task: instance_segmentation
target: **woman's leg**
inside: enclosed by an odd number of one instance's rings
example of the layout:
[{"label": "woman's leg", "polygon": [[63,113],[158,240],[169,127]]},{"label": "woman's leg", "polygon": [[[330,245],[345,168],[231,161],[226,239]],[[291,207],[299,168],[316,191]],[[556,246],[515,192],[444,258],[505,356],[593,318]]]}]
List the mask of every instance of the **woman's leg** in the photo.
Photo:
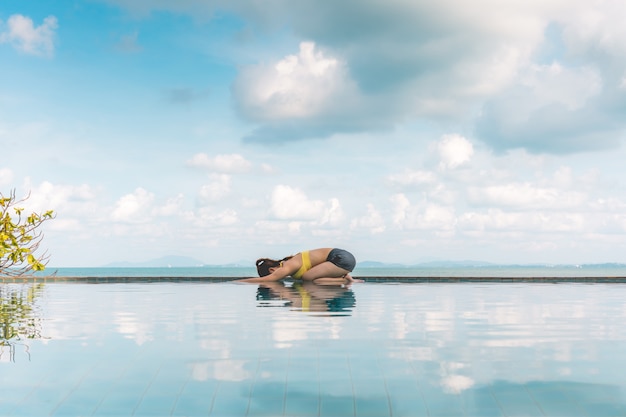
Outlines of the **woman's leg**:
[{"label": "woman's leg", "polygon": [[320,278],[335,278],[340,283],[350,271],[343,269],[328,261],[327,261],[313,267],[302,276],[303,280],[311,281],[316,280]]},{"label": "woman's leg", "polygon": [[317,286],[332,286],[334,287],[339,286],[343,286],[349,284],[349,282],[344,278],[338,277],[340,278],[318,278],[314,280],[308,282],[311,282]]}]

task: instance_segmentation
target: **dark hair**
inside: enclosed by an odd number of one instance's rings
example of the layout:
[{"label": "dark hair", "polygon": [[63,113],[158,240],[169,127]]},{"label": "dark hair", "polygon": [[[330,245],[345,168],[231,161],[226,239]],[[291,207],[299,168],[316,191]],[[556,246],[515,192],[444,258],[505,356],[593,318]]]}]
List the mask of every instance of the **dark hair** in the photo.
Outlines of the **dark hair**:
[{"label": "dark hair", "polygon": [[277,268],[281,266],[282,262],[288,260],[293,256],[288,256],[279,261],[268,258],[261,258],[256,261],[257,272],[261,278],[270,274],[269,268]]}]

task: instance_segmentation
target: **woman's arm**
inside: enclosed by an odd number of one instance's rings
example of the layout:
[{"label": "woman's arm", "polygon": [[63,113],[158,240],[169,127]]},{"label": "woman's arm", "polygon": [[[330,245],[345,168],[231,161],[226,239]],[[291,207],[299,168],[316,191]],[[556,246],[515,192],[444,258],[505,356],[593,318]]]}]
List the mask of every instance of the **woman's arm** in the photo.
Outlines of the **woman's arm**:
[{"label": "woman's arm", "polygon": [[263,277],[259,277],[236,280],[236,282],[247,282],[256,283],[269,282],[278,281],[290,275],[290,272],[284,266],[278,268],[268,275]]}]

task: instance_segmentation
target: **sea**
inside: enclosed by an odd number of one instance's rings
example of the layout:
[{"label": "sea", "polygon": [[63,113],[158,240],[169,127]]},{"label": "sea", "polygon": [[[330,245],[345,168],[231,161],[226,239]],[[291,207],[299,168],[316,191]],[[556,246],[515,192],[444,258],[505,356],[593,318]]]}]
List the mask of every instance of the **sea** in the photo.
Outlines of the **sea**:
[{"label": "sea", "polygon": [[[543,277],[566,278],[596,277],[603,278],[626,277],[626,264],[590,264],[588,265],[508,265],[454,266],[395,266],[357,267],[352,274],[355,278],[381,277],[416,278],[461,278],[465,277],[478,278],[539,278]],[[194,267],[50,267],[36,275],[43,276],[55,275],[61,277],[154,277],[225,278],[253,277],[257,275],[254,266],[196,266]]]}]

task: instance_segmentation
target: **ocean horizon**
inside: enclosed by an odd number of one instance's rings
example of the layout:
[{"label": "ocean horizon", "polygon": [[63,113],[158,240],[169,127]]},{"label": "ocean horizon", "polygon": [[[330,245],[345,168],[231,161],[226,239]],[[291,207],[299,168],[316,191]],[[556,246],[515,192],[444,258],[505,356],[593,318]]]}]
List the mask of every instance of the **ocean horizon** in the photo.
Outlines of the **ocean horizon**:
[{"label": "ocean horizon", "polygon": [[[626,264],[590,264],[588,265],[478,265],[474,266],[462,265],[443,266],[435,265],[400,266],[396,265],[384,266],[357,266],[351,275],[355,277],[414,277],[418,278],[447,277],[451,278],[468,277],[484,278],[495,277],[503,278],[544,277],[564,278],[571,277],[626,277]],[[36,274],[36,276],[83,277],[189,277],[226,278],[249,277],[257,276],[255,266],[195,266],[183,267],[179,266],[151,267],[130,266],[124,267],[48,267],[43,271]]]}]

